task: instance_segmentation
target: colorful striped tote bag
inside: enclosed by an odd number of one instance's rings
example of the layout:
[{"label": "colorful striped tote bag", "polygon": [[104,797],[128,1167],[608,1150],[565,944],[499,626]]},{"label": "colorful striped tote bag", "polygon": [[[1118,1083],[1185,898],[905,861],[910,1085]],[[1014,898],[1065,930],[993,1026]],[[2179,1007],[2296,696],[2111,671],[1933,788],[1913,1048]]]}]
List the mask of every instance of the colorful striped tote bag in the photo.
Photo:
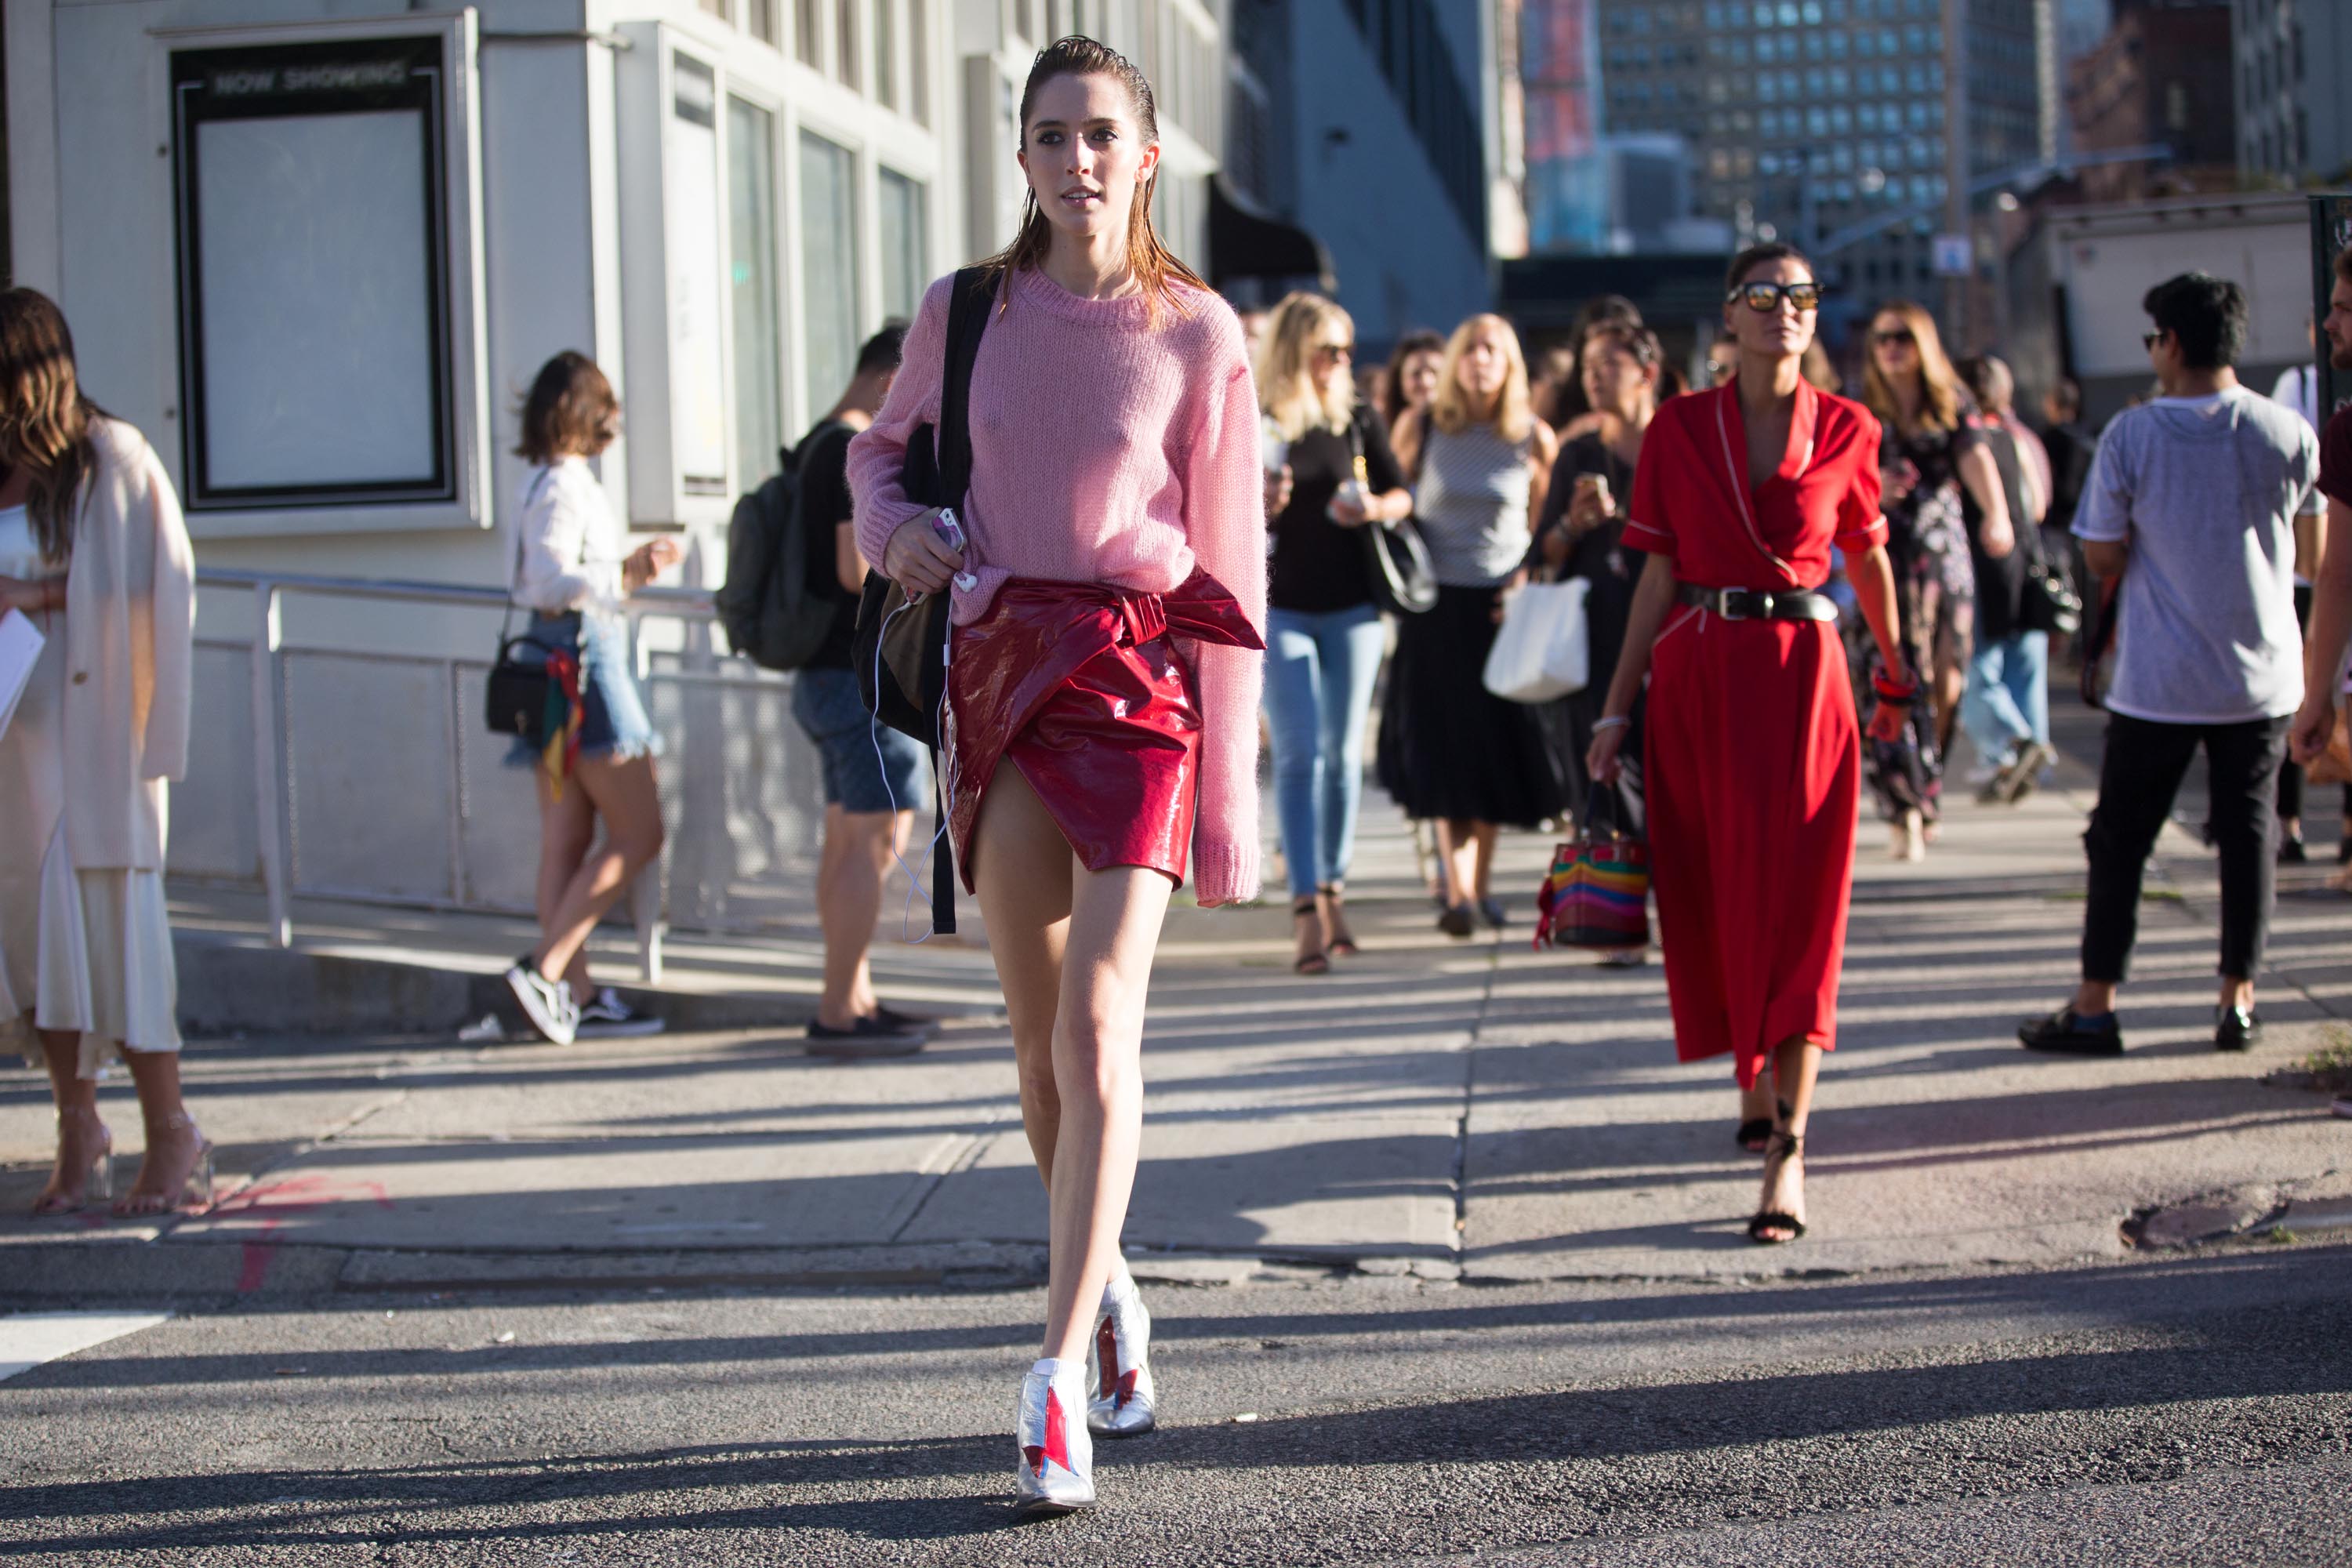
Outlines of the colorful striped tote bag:
[{"label": "colorful striped tote bag", "polygon": [[1534,944],[1610,950],[1646,946],[1649,942],[1647,846],[1616,827],[1612,793],[1604,787],[1593,790],[1575,838],[1557,846],[1553,863],[1539,895]]}]

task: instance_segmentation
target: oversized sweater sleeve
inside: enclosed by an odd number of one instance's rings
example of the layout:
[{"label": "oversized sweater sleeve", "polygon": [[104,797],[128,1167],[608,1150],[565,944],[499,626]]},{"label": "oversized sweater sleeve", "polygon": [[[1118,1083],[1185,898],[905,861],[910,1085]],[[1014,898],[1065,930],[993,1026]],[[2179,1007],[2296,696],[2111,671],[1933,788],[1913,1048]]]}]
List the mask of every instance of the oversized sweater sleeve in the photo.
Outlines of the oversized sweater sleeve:
[{"label": "oversized sweater sleeve", "polygon": [[185,777],[191,726],[195,588],[192,546],[176,493],[157,456],[149,448],[143,466],[144,503],[153,542],[151,629],[153,682],[140,752],[144,777],[178,781]]},{"label": "oversized sweater sleeve", "polygon": [[[1259,469],[1258,409],[1237,321],[1219,303],[1216,342],[1199,372],[1204,384],[1192,402],[1183,440],[1184,518],[1188,542],[1200,565],[1233,594],[1263,639],[1266,620],[1265,531]],[[1256,721],[1265,656],[1260,650],[1197,644],[1189,649],[1199,683],[1203,728],[1196,834],[1196,898],[1203,907],[1249,900],[1258,893],[1260,879]]]},{"label": "oversized sweater sleeve", "polygon": [[909,501],[899,483],[908,444],[918,426],[937,422],[944,376],[946,323],[953,275],[936,280],[928,290],[902,344],[901,364],[880,411],[868,427],[852,439],[847,457],[847,477],[852,495],[856,539],[862,557],[879,569],[892,533],[927,510]]}]

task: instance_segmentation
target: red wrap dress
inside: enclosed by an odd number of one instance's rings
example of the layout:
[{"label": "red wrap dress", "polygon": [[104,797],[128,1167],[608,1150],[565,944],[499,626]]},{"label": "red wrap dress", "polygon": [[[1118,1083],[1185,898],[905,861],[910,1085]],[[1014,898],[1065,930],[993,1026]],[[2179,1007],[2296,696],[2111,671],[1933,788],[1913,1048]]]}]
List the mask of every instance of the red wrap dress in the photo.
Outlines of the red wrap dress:
[{"label": "red wrap dress", "polygon": [[[1836,1000],[1847,924],[1860,784],[1858,727],[1843,650],[1835,622],[1727,619],[1707,609],[1676,603],[1669,611],[1652,652],[1645,759],[1653,874],[1678,1058],[1688,1061],[1731,1052],[1742,1086],[1753,1086],[1773,1046],[1796,1036],[1834,1048]],[[1667,400],[1646,433],[1631,498],[1624,545],[1671,558],[1677,581],[1707,588],[1820,589],[1830,575],[1832,546],[1854,553],[1882,542],[1877,423],[1862,405],[1799,383],[1787,449],[1777,471],[1759,488],[1748,485],[1744,424],[1735,385]]]}]

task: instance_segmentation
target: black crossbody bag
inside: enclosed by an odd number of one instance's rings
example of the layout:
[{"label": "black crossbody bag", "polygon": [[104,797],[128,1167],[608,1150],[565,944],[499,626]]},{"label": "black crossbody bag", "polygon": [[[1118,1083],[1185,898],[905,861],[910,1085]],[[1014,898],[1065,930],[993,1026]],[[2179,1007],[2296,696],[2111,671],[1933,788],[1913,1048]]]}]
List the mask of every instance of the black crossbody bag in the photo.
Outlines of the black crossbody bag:
[{"label": "black crossbody bag", "polygon": [[[546,721],[551,679],[543,658],[534,664],[515,657],[517,647],[534,647],[528,636],[510,636],[511,622],[515,610],[511,577],[496,653],[486,681],[486,725],[493,734],[519,737],[533,746],[542,746],[546,740]],[[526,512],[551,475],[552,468],[546,468],[523,504]],[[522,546],[519,519],[515,574],[519,577]]]},{"label": "black crossbody bag", "polygon": [[[852,658],[864,705],[876,721],[921,742],[932,755],[936,811],[931,889],[933,933],[952,934],[957,931],[952,837],[946,831],[946,793],[939,788],[940,716],[945,697],[950,595],[932,594],[908,609],[906,591],[877,571],[867,572],[853,635]],[[939,424],[918,426],[909,435],[901,470],[901,487],[908,501],[926,508],[961,506],[970,483],[971,461],[968,413],[971,377],[991,310],[992,271],[971,267],[955,274],[950,298]]]},{"label": "black crossbody bag", "polygon": [[[866,576],[853,638],[853,657],[864,705],[877,720],[937,751],[940,742],[938,719],[944,696],[950,595],[934,594],[900,615],[908,599],[905,590],[876,570]],[[908,501],[924,508],[961,507],[970,480],[971,463],[968,408],[971,376],[990,312],[991,269],[971,267],[955,274],[947,328],[946,361],[938,425],[919,425],[907,442],[900,485]]]}]

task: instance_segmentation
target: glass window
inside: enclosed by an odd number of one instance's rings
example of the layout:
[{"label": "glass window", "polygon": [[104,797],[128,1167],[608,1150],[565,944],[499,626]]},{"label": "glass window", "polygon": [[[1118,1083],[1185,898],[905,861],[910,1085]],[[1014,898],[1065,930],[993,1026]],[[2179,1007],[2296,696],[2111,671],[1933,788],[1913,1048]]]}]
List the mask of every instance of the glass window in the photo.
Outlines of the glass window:
[{"label": "glass window", "polygon": [[879,172],[879,226],[882,252],[882,309],[884,315],[912,322],[929,279],[925,188],[921,183],[886,168]]},{"label": "glass window", "polygon": [[859,47],[859,0],[837,0],[835,23],[836,74],[839,79],[855,89],[862,89]]},{"label": "glass window", "polygon": [[876,97],[884,106],[895,110],[902,108],[898,90],[898,0],[875,0],[874,45]]},{"label": "glass window", "polygon": [[728,15],[727,0],[699,0],[700,8],[707,13],[725,19]]},{"label": "glass window", "polygon": [[802,133],[800,160],[804,361],[807,395],[812,405],[826,405],[845,386],[853,372],[860,313],[856,288],[858,267],[855,156],[851,151],[813,132]]},{"label": "glass window", "polygon": [[817,8],[822,0],[793,0],[795,10],[795,50],[798,59],[814,69],[821,66],[822,50],[820,34],[821,18]]},{"label": "glass window", "polygon": [[744,23],[745,30],[762,41],[774,45],[781,44],[777,30],[777,0],[745,0]]},{"label": "glass window", "polygon": [[751,489],[772,473],[782,438],[781,338],[779,328],[773,132],[772,114],[732,96],[728,104],[730,261],[737,488]]},{"label": "glass window", "polygon": [[929,10],[930,0],[908,0],[907,24],[909,91],[913,119],[927,127],[930,122],[930,92],[929,43]]}]

